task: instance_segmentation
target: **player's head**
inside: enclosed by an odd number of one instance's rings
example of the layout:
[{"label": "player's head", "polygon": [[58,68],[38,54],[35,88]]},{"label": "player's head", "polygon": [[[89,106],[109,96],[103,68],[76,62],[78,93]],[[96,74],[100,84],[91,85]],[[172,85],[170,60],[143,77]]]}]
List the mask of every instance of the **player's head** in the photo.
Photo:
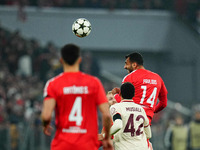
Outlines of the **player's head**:
[{"label": "player's head", "polygon": [[108,91],[106,95],[106,96],[108,100],[108,102],[110,106],[116,103],[117,103],[116,98],[115,100],[113,93],[112,95],[112,91]]},{"label": "player's head", "polygon": [[132,72],[132,71],[137,69],[139,66],[143,66],[143,58],[141,54],[137,52],[135,52],[130,54],[129,54],[125,56],[126,60],[125,61],[124,70],[125,68],[128,72],[128,73]]},{"label": "player's head", "polygon": [[73,44],[69,44],[65,45],[63,48],[62,46],[61,53],[61,57],[65,63],[71,66],[75,64],[75,63],[78,59],[79,57],[80,59],[80,49],[77,45]]},{"label": "player's head", "polygon": [[120,93],[122,98],[125,99],[132,99],[134,97],[135,93],[135,88],[133,84],[129,82],[126,82],[122,84],[120,88]]}]

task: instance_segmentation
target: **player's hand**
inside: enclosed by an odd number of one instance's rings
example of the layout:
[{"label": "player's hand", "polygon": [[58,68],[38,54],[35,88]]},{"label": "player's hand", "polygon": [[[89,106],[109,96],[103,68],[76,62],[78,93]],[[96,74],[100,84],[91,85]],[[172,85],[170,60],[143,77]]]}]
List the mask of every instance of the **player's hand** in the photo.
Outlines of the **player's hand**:
[{"label": "player's hand", "polygon": [[105,139],[102,141],[103,149],[104,150],[114,150],[113,143],[111,139],[109,138],[110,139]]},{"label": "player's hand", "polygon": [[116,87],[112,89],[112,94],[119,94],[120,92],[120,88]]},{"label": "player's hand", "polygon": [[44,134],[50,136],[53,129],[53,127],[49,125],[47,125],[47,126],[43,128],[43,130]]},{"label": "player's hand", "polygon": [[104,137],[103,134],[98,134],[98,140],[101,141],[105,138]]}]

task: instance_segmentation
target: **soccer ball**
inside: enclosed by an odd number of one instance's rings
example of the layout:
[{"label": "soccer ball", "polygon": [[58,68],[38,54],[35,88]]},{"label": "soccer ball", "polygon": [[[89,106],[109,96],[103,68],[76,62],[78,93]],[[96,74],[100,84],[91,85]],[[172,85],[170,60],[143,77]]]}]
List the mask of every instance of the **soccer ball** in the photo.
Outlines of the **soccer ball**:
[{"label": "soccer ball", "polygon": [[80,18],[78,19],[73,23],[72,28],[73,33],[77,36],[81,38],[84,37],[88,36],[90,34],[91,30],[91,25],[89,21],[87,19],[83,18]]}]

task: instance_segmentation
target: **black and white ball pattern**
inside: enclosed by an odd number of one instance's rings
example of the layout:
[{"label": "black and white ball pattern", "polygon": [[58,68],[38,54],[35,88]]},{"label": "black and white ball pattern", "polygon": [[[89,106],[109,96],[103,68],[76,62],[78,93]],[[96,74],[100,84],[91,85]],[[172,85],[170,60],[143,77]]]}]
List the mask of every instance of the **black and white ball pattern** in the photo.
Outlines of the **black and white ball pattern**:
[{"label": "black and white ball pattern", "polygon": [[78,19],[74,22],[72,26],[72,30],[75,35],[79,37],[84,37],[89,35],[91,31],[91,25],[89,21],[87,19],[83,18],[80,18]]}]

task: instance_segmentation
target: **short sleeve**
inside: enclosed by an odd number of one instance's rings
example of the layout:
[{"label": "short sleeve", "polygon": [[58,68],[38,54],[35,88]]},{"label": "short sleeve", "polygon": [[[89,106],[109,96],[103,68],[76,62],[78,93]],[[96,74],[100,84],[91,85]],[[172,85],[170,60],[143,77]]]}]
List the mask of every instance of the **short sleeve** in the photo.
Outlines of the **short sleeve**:
[{"label": "short sleeve", "polygon": [[52,83],[50,79],[49,82],[48,80],[44,88],[43,94],[44,100],[46,100],[52,98],[56,99],[56,95],[53,88],[55,86],[52,86]]},{"label": "short sleeve", "polygon": [[118,106],[117,108],[118,104],[115,104],[111,106],[110,109],[110,114],[113,119],[113,116],[117,114],[121,114],[119,108]]},{"label": "short sleeve", "polygon": [[161,78],[161,87],[160,91],[159,96],[167,95],[168,92],[163,80]]},{"label": "short sleeve", "polygon": [[108,102],[105,91],[102,84],[98,78],[96,83],[98,84],[96,84],[97,88],[97,98],[96,96],[97,100],[97,104],[100,105],[100,104]]}]

